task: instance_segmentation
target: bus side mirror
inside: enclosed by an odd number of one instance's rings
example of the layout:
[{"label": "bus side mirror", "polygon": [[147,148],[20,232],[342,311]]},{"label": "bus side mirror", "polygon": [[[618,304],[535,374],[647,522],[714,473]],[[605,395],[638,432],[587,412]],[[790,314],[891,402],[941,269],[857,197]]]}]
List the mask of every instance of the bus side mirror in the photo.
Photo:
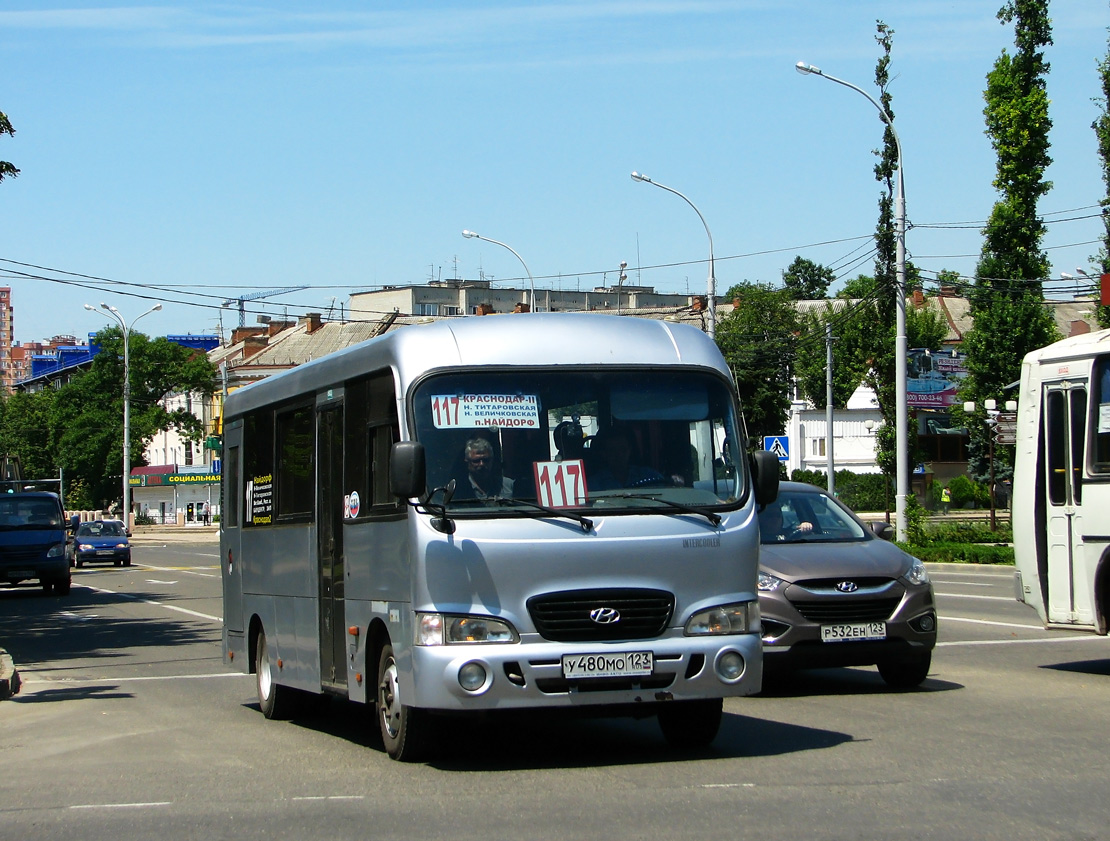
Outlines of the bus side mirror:
[{"label": "bus side mirror", "polygon": [[755,501],[761,506],[774,502],[778,495],[779,487],[779,461],[777,455],[769,451],[762,450],[752,453],[751,458],[754,480]]},{"label": "bus side mirror", "polygon": [[426,487],[425,462],[425,449],[421,443],[409,441],[393,443],[391,451],[389,473],[390,491],[394,496],[407,499],[413,497],[423,496]]}]

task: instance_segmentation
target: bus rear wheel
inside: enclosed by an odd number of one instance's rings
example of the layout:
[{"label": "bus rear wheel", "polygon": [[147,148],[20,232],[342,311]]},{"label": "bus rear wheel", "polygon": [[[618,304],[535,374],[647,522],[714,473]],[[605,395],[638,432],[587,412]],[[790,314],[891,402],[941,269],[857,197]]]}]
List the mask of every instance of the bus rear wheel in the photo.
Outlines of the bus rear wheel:
[{"label": "bus rear wheel", "polygon": [[658,714],[659,725],[668,744],[677,749],[698,749],[707,747],[717,735],[722,718],[723,708],[723,698],[666,702],[660,708]]},{"label": "bus rear wheel", "polygon": [[255,670],[257,694],[261,711],[267,719],[280,720],[291,718],[303,708],[307,694],[299,690],[275,682],[275,671],[276,663],[272,661],[265,631],[260,628],[257,633],[255,645]]},{"label": "bus rear wheel", "polygon": [[406,762],[419,761],[425,753],[431,724],[427,712],[405,705],[400,689],[397,663],[391,644],[387,643],[380,652],[378,663],[375,704],[378,724],[386,752],[393,759]]}]

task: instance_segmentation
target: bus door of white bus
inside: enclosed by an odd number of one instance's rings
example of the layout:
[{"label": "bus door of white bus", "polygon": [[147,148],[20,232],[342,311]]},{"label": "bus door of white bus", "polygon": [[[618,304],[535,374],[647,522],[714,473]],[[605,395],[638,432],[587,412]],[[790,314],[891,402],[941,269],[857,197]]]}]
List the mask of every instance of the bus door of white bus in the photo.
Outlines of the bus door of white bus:
[{"label": "bus door of white bus", "polygon": [[243,489],[240,485],[243,429],[241,420],[223,429],[223,448],[220,519],[223,580],[224,627],[227,632],[241,636],[244,632],[243,623],[241,536],[242,532],[240,519],[243,501]]},{"label": "bus door of white bus", "polygon": [[319,581],[319,620],[321,680],[324,685],[345,691],[347,683],[346,639],[344,575],[343,523],[345,502],[343,491],[343,403],[331,392],[331,401],[317,406],[317,550]]},{"label": "bus door of white bus", "polygon": [[1086,380],[1045,384],[1042,427],[1045,438],[1045,484],[1047,492],[1048,582],[1047,614],[1049,623],[1092,625],[1094,619],[1088,591],[1081,583],[1087,579],[1082,541],[1084,448],[1088,401]]}]

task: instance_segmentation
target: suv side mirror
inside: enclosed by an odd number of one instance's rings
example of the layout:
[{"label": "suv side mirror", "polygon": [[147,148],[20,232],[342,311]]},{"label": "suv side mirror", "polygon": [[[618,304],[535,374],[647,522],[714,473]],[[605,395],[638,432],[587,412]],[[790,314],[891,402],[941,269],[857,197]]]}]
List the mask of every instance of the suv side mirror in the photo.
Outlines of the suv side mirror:
[{"label": "suv side mirror", "polygon": [[870,525],[873,532],[880,538],[888,541],[892,541],[894,537],[894,530],[890,524],[883,521],[873,521]]},{"label": "suv side mirror", "polygon": [[779,461],[777,456],[770,451],[760,450],[751,454],[751,458],[754,480],[754,492],[756,502],[761,506],[774,502],[778,495],[779,485]]},{"label": "suv side mirror", "polygon": [[420,442],[402,441],[393,444],[391,449],[389,471],[390,492],[395,496],[406,499],[423,495],[426,487],[425,450]]}]

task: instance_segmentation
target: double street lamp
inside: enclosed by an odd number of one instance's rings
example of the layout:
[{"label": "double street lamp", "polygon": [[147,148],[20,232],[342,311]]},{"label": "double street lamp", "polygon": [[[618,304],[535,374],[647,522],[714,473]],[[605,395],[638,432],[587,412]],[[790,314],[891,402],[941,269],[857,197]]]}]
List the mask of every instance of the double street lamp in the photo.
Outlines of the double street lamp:
[{"label": "double street lamp", "polygon": [[685,195],[677,190],[664,185],[639,172],[633,171],[630,176],[635,182],[647,183],[669,192],[683,199],[697,214],[705,229],[709,242],[709,255],[707,289],[708,324],[706,332],[711,339],[715,338],[716,318],[716,285],[712,236],[704,217],[695,204]]},{"label": "double street lamp", "polygon": [[483,236],[470,230],[463,230],[461,235],[465,238],[474,238],[494,244],[498,245],[508,250],[516,256],[524,268],[530,282],[531,296],[531,300],[529,305],[530,311],[535,312],[537,305],[535,290],[534,279],[527,265],[521,256],[510,246],[505,243]]},{"label": "double street lamp", "polygon": [[855,85],[825,73],[815,66],[799,60],[795,70],[804,75],[815,75],[849,88],[862,95],[876,107],[885,123],[890,130],[896,146],[898,174],[895,197],[896,271],[895,400],[896,464],[896,539],[903,542],[906,538],[906,502],[909,490],[907,365],[907,347],[905,298],[906,260],[905,243],[906,221],[902,149],[892,118],[884,107],[868,93]]},{"label": "double street lamp", "polygon": [[[130,378],[129,343],[131,327],[142,317],[152,312],[162,310],[162,304],[157,304],[133,319],[130,327],[116,307],[101,302],[100,307],[121,326],[123,342],[123,407],[122,488],[122,511],[125,527],[130,529],[130,424]],[[84,309],[95,312],[98,308],[86,303]]]}]

